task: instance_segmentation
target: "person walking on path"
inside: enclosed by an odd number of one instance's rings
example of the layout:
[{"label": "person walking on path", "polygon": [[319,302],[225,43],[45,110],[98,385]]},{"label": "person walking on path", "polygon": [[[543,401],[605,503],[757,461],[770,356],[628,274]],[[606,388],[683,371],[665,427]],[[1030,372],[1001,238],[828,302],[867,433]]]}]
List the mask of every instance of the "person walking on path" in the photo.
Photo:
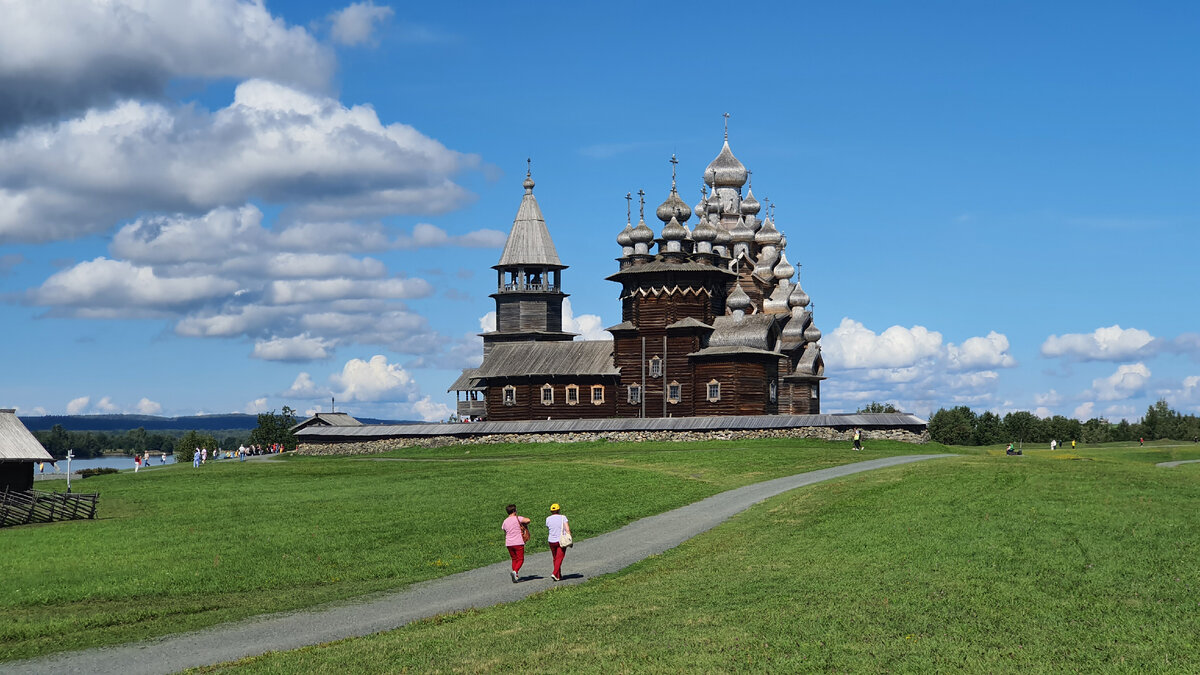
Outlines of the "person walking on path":
[{"label": "person walking on path", "polygon": [[530,536],[528,526],[530,519],[520,516],[516,513],[517,509],[515,504],[508,504],[506,510],[508,515],[502,522],[502,529],[505,534],[505,544],[510,556],[512,565],[511,576],[513,583],[517,583],[519,579],[519,572],[524,560],[524,546]]},{"label": "person walking on path", "polygon": [[856,427],[853,432],[853,446],[854,450],[858,451],[862,451],[861,437],[862,433],[860,429]]},{"label": "person walking on path", "polygon": [[555,503],[550,506],[551,515],[546,518],[546,525],[549,531],[548,540],[553,562],[553,571],[550,579],[557,582],[561,580],[561,566],[565,556],[566,548],[560,545],[560,539],[564,533],[570,535],[570,530],[568,519],[560,513],[561,508],[559,504]]},{"label": "person walking on path", "polygon": [[194,468],[198,468],[200,465],[200,460],[201,456],[200,449],[196,447],[194,454],[193,460],[193,464]]},{"label": "person walking on path", "polygon": [[142,459],[141,455],[135,455],[135,475],[141,467]]}]

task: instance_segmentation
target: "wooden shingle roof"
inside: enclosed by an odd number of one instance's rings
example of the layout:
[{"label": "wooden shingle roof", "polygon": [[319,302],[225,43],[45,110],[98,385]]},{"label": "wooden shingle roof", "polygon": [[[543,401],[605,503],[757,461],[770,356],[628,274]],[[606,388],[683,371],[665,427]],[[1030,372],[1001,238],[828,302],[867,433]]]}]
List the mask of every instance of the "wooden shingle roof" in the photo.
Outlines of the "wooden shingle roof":
[{"label": "wooden shingle roof", "polygon": [[0,461],[54,461],[54,459],[18,418],[14,409],[0,409]]},{"label": "wooden shingle roof", "polygon": [[537,342],[514,342],[494,345],[475,376],[480,379],[531,375],[544,376],[558,375],[567,376],[591,375],[606,376],[619,375],[619,371],[613,364],[613,342],[605,340],[585,341]]}]

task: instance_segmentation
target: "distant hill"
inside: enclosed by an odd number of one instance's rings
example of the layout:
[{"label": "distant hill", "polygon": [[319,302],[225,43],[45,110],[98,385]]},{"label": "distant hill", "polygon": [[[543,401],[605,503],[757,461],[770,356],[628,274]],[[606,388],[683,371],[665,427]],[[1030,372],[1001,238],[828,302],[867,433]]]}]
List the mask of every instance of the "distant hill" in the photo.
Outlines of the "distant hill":
[{"label": "distant hill", "polygon": [[[254,430],[257,426],[257,416],[251,414],[231,413],[221,414],[169,417],[129,414],[20,416],[21,420],[30,431],[48,431],[55,425],[61,425],[66,431],[89,431],[122,432],[141,427],[149,431],[186,430],[208,431],[227,430]],[[365,424],[418,424],[423,422],[407,420],[383,420],[372,418],[356,417]],[[307,418],[303,416],[297,416],[298,421]]]}]

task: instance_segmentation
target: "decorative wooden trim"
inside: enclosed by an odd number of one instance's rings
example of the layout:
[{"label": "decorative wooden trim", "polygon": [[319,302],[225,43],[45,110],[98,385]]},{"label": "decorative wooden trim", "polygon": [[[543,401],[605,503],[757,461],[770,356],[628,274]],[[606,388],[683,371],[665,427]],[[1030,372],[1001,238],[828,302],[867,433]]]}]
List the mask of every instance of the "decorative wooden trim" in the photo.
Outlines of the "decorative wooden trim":
[{"label": "decorative wooden trim", "polygon": [[707,399],[710,402],[716,402],[720,400],[720,381],[713,379],[707,383],[706,389]]},{"label": "decorative wooden trim", "polygon": [[[546,382],[541,388],[541,403],[546,406],[554,404],[554,393],[552,385]],[[549,395],[547,398],[547,392]]]},{"label": "decorative wooden trim", "polygon": [[591,402],[595,405],[602,405],[604,402],[604,385],[591,385]]},{"label": "decorative wooden trim", "polygon": [[566,401],[567,405],[577,405],[579,402],[579,385],[571,384],[565,387],[566,391]]},{"label": "decorative wooden trim", "polygon": [[641,384],[631,384],[627,386],[627,402],[632,405],[639,405],[643,394]]},{"label": "decorative wooden trim", "polygon": [[652,378],[658,378],[662,376],[663,359],[656,355],[648,360],[648,375]]},{"label": "decorative wooden trim", "polygon": [[512,406],[516,404],[516,387],[512,385],[506,385],[503,389],[503,404],[507,406]]},{"label": "decorative wooden trim", "polygon": [[668,395],[667,398],[668,403],[677,404],[681,401],[681,384],[677,381],[672,381],[667,386]]}]

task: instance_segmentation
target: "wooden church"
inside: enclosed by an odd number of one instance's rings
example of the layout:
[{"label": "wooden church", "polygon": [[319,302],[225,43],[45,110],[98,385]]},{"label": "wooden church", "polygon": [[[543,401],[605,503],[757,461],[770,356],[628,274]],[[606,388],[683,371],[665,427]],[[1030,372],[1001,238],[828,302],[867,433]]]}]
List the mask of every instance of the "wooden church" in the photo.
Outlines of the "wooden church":
[{"label": "wooden church", "polygon": [[622,322],[607,329],[614,339],[583,341],[562,329],[562,264],[533,191],[535,184],[530,172],[524,177],[524,195],[496,270],[496,330],[483,334],[484,358],[479,368],[465,370],[449,389],[458,393],[458,415],[490,421],[630,417],[671,417],[819,413],[824,366],[809,300],[785,254],[787,240],[768,213],[760,220],[761,205],[747,186],[749,171],[731,152],[727,131],[724,145],[704,173],[705,192],[693,211],[679,196],[673,171],[670,193],[655,213],[662,226],[657,235],[645,222],[643,191],[638,225],[630,220],[616,238],[621,250],[616,273],[607,278],[621,286]]}]

